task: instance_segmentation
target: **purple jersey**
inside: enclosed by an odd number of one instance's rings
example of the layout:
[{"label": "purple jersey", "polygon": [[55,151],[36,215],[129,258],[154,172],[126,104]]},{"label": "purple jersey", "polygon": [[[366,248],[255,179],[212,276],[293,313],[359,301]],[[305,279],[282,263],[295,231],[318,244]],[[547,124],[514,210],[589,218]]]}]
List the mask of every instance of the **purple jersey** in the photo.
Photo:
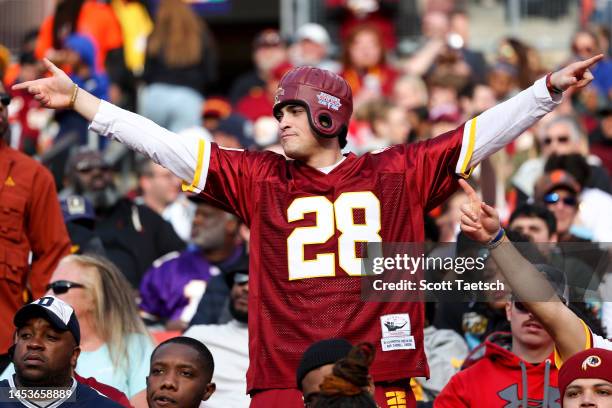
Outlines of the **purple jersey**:
[{"label": "purple jersey", "polygon": [[140,308],[144,313],[145,317],[157,320],[161,319],[190,321],[206,289],[207,282],[213,277],[221,273],[220,269],[206,260],[198,248],[190,248],[181,253],[174,252],[159,259],[146,273],[141,283],[140,288],[141,301]]}]

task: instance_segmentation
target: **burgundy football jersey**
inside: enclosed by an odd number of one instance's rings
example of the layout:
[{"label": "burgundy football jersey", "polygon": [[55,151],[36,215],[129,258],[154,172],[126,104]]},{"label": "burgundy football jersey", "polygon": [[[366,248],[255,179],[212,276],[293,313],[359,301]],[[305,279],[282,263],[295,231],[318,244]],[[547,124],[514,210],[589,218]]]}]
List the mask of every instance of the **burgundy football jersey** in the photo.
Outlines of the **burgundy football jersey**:
[{"label": "burgundy football jersey", "polygon": [[[406,303],[362,302],[360,284],[361,264],[356,252],[358,242],[417,242],[425,240],[423,214],[448,198],[456,190],[455,166],[460,155],[463,130],[463,125],[456,130],[422,143],[395,146],[359,157],[351,154],[328,174],[270,152],[253,152],[225,149],[210,143],[208,168],[201,171],[207,182],[202,194],[208,201],[240,217],[250,228],[249,339],[250,366],[247,374],[248,390],[295,388],[295,372],[303,351],[315,341],[341,336],[352,343],[367,341],[377,346],[377,353],[371,372],[375,381],[395,380],[415,376],[428,376],[429,371],[423,346],[423,304],[418,302]],[[401,325],[404,338],[399,344],[386,342],[385,325]]]}]

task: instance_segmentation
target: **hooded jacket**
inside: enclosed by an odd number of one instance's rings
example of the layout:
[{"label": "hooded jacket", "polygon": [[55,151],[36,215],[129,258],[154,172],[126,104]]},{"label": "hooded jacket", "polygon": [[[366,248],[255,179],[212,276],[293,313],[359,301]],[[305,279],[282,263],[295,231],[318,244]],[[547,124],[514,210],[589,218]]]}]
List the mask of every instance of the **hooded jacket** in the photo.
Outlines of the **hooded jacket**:
[{"label": "hooded jacket", "polygon": [[[540,364],[533,364],[524,361],[510,351],[512,339],[511,334],[498,332],[490,335],[484,344],[473,351],[464,364],[465,369],[455,375],[437,397],[434,404],[434,408],[454,408],[461,407],[480,408],[560,408],[558,384],[557,379],[558,372],[553,362],[553,355]],[[527,388],[527,393],[523,392]]]}]

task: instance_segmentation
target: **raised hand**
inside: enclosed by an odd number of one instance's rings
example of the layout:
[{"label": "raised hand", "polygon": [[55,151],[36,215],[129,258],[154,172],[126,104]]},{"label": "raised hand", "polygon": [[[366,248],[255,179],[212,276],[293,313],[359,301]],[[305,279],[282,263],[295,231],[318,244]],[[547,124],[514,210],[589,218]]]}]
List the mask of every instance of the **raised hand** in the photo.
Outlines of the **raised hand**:
[{"label": "raised hand", "polygon": [[69,107],[72,94],[74,89],[72,80],[60,69],[46,58],[43,61],[46,68],[52,73],[51,77],[44,78],[32,81],[29,81],[14,85],[12,89],[16,90],[21,89],[25,89],[43,106],[47,108],[61,109]]},{"label": "raised hand", "polygon": [[459,183],[462,188],[470,200],[470,204],[465,204],[461,206],[461,230],[471,239],[484,244],[488,243],[498,234],[500,227],[500,221],[496,210],[492,207],[482,202],[475,190],[464,180],[460,178]]},{"label": "raised hand", "polygon": [[564,91],[572,87],[579,89],[585,87],[594,79],[593,75],[588,69],[604,58],[603,54],[599,54],[586,60],[575,62],[553,73],[550,78],[551,84],[555,87]]}]

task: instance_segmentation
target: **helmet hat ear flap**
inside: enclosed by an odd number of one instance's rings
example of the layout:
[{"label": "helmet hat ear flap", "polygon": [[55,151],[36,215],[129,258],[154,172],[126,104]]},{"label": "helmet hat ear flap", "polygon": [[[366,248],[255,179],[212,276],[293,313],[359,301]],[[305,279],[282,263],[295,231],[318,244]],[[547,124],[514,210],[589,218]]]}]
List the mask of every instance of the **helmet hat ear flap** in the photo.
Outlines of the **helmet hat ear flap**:
[{"label": "helmet hat ear flap", "polygon": [[320,113],[317,119],[322,128],[328,129],[332,127],[333,123],[332,124],[332,119],[329,114],[325,113]]}]

